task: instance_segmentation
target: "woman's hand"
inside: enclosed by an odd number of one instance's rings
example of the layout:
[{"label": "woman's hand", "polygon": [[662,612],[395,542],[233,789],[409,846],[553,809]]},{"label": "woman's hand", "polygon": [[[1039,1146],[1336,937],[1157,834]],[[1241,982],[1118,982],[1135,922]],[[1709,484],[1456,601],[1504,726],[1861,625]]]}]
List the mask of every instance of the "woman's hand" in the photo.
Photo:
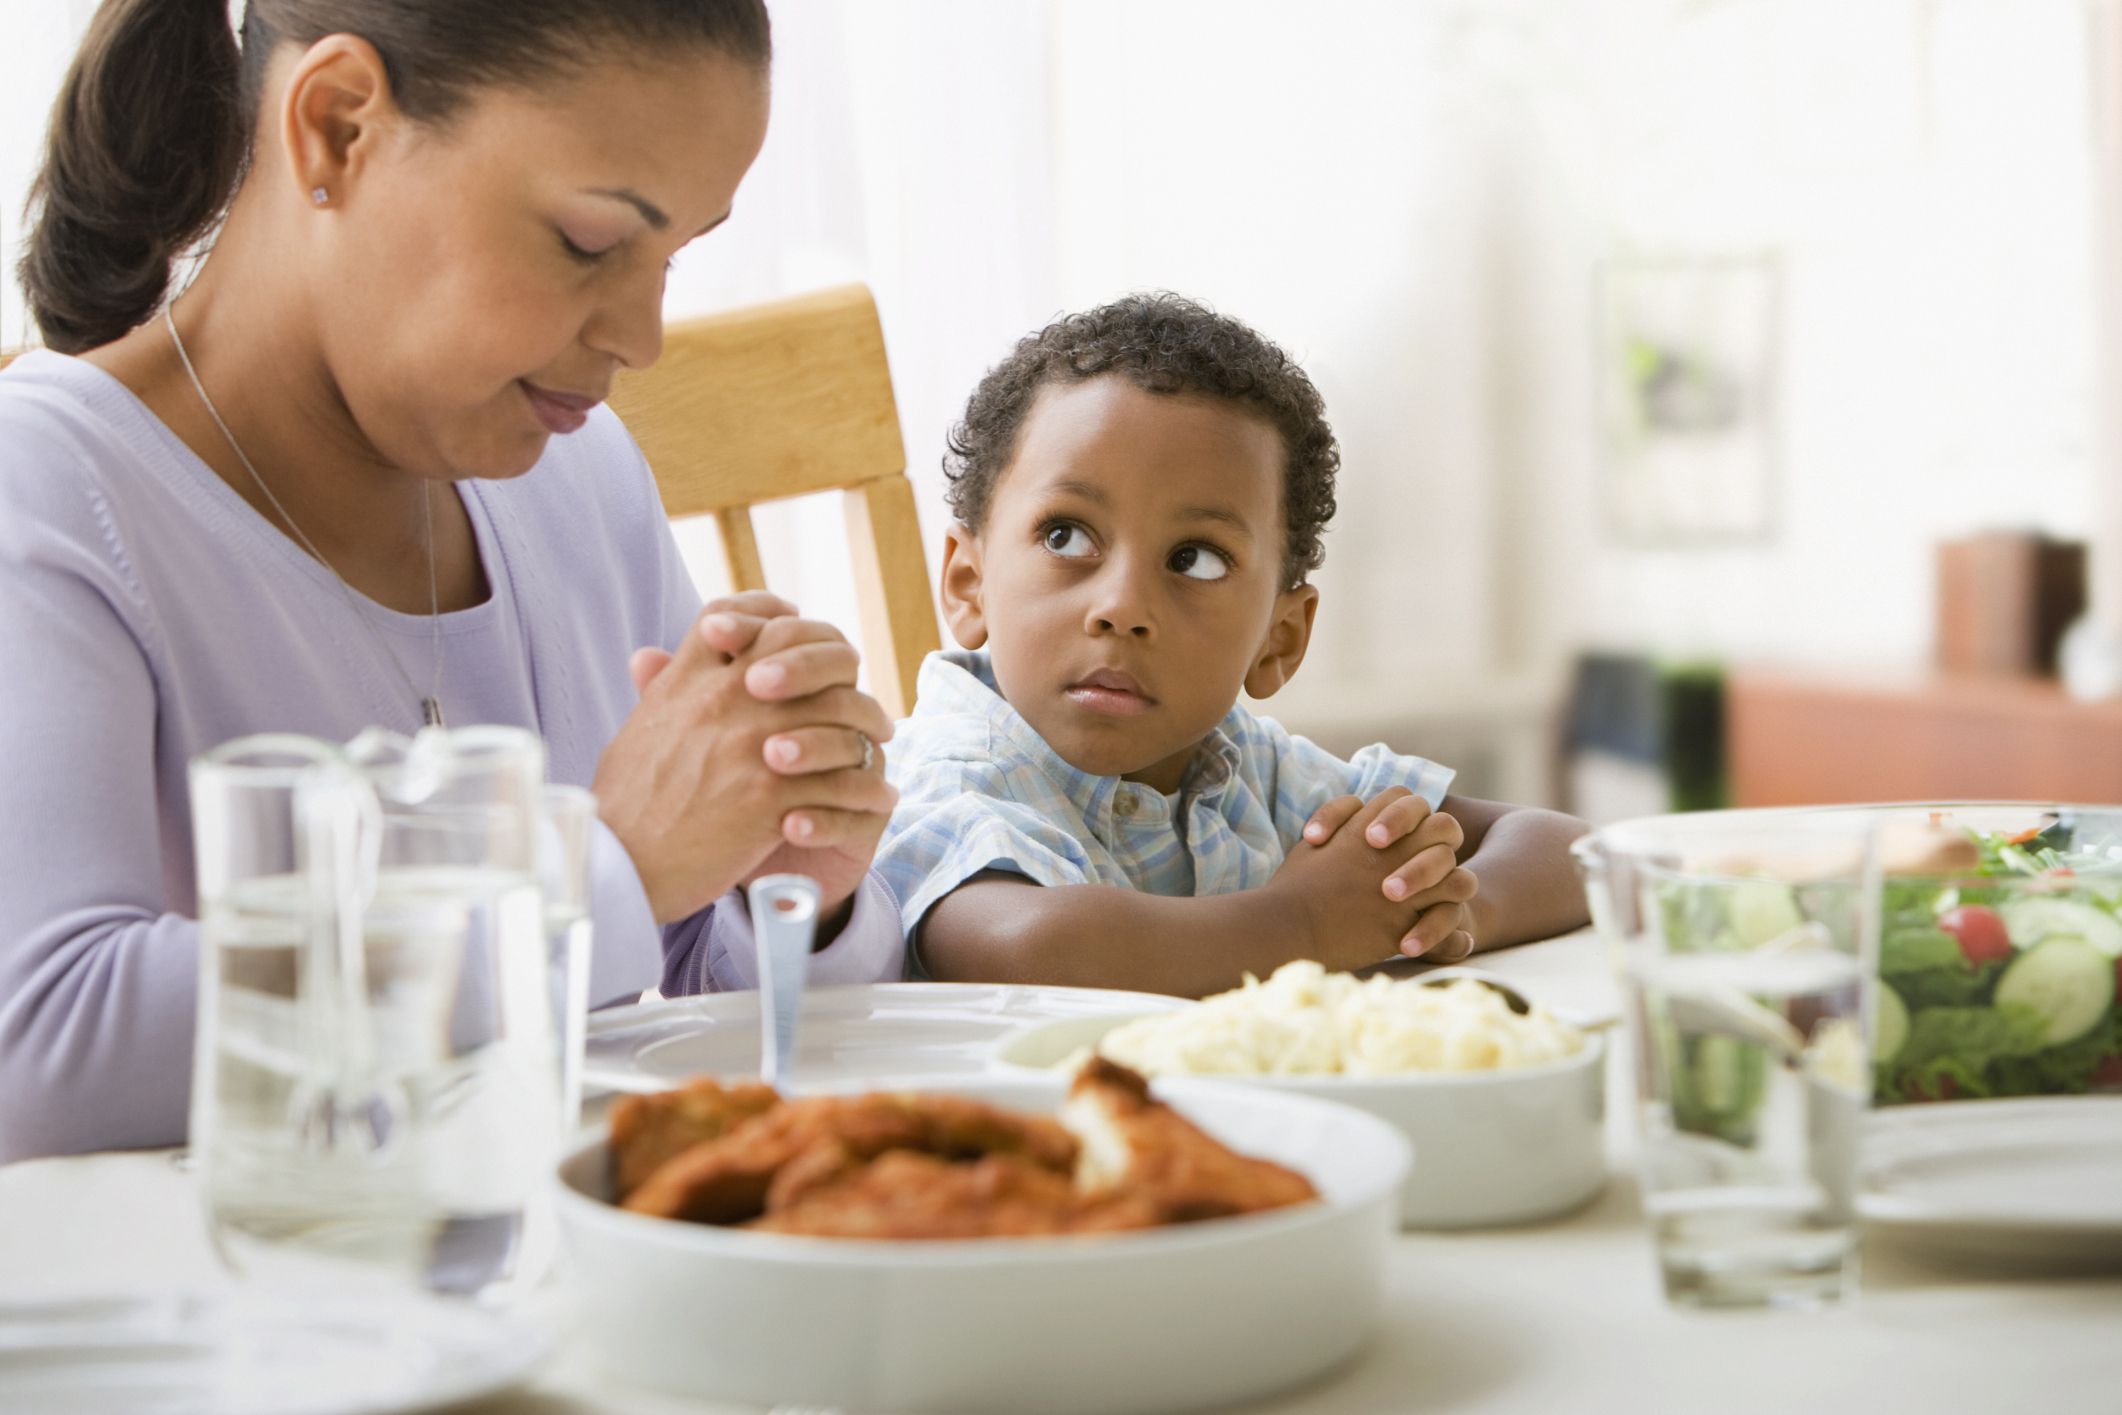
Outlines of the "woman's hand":
[{"label": "woman's hand", "polygon": [[[881,744],[892,729],[881,707],[853,687],[859,657],[832,626],[796,618],[793,606],[773,595],[755,592],[710,603],[674,655],[644,648],[630,664],[642,700],[601,757],[594,786],[603,818],[630,853],[659,923],[684,918],[759,872],[790,870],[819,880],[827,914],[846,904],[865,873],[896,796],[882,776]],[[872,743],[869,769],[861,768],[863,737]]]}]

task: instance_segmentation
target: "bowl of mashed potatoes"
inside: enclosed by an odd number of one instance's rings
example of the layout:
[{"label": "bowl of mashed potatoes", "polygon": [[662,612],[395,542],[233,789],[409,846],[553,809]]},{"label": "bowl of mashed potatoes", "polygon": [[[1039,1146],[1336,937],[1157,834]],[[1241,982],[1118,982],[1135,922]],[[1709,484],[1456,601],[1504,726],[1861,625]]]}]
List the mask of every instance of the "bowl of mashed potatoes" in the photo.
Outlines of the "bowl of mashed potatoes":
[{"label": "bowl of mashed potatoes", "polygon": [[1295,961],[1270,976],[1172,1011],[1136,1017],[1075,1018],[1030,1026],[1001,1041],[996,1058],[1006,1068],[1071,1071],[1093,1052],[1152,1077],[1198,1077],[1338,1101],[1385,1119],[1413,1141],[1416,1164],[1402,1195],[1401,1222],[1411,1228],[1463,1228],[1529,1222],[1567,1212],[1591,1200],[1605,1184],[1603,1040],[1536,1005],[1519,1014],[1504,995],[1470,976],[1428,987],[1423,980],[1329,974],[1317,963]]}]

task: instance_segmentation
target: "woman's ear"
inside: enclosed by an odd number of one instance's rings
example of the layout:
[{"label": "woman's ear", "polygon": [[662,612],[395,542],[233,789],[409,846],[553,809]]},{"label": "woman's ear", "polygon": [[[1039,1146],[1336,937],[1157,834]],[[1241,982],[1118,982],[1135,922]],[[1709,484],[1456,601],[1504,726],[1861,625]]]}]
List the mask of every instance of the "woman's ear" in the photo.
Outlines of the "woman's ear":
[{"label": "woman's ear", "polygon": [[1318,603],[1318,590],[1306,583],[1280,594],[1262,646],[1244,680],[1244,691],[1255,700],[1269,698],[1293,677],[1306,654]]},{"label": "woman's ear", "polygon": [[983,602],[983,575],[980,547],[976,535],[961,524],[955,522],[947,528],[942,555],[940,595],[944,617],[954,638],[963,649],[972,650],[980,649],[987,640]]},{"label": "woman's ear", "polygon": [[317,42],[295,60],[279,104],[280,132],[291,176],[307,201],[320,205],[344,203],[354,183],[388,131],[400,120],[383,59],[370,42],[350,34],[333,34]]}]

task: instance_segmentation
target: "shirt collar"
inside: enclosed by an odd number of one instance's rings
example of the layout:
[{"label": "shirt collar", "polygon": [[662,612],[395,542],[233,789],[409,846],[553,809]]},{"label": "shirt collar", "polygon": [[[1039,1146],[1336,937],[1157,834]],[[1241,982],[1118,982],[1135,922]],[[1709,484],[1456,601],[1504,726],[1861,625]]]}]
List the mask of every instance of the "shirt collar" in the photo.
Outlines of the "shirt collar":
[{"label": "shirt collar", "polygon": [[[1109,819],[1112,801],[1122,781],[1118,777],[1096,776],[1074,767],[1059,755],[1000,693],[988,654],[983,651],[947,650],[931,654],[924,662],[917,681],[916,715],[964,714],[978,717],[988,726],[992,748],[1002,746],[1036,764],[1052,776],[1092,822],[1104,825]],[[1245,710],[1236,704],[1201,746],[1182,783],[1179,798],[1214,800],[1237,778],[1242,760],[1237,731]]]}]

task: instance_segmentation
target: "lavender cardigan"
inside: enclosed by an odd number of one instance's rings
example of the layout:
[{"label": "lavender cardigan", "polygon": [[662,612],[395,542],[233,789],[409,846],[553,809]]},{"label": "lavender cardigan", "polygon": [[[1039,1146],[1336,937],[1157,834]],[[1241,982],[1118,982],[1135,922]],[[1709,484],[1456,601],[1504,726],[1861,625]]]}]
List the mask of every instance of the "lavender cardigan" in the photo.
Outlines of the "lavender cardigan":
[{"label": "lavender cardigan", "polygon": [[[0,1159],[177,1142],[184,1135],[197,981],[197,923],[186,763],[199,750],[267,729],[345,740],[372,723],[412,730],[418,709],[355,615],[367,617],[423,689],[431,668],[429,621],[345,597],[330,573],[260,517],[117,381],[82,360],[37,351],[0,373]],[[459,482],[493,594],[484,605],[444,616],[445,670],[440,697],[452,722],[530,726],[546,739],[552,780],[584,784],[635,700],[626,662],[634,646],[675,643],[701,603],[680,562],[644,460],[614,416],[601,409],[579,433],[553,439],[539,465],[519,479]],[[667,994],[756,985],[748,921],[736,896],[659,932],[628,855],[601,826],[594,859],[592,998],[617,999],[659,984]],[[813,958],[812,977],[824,983],[897,979],[904,953],[891,892],[872,874],[842,935]]]}]

